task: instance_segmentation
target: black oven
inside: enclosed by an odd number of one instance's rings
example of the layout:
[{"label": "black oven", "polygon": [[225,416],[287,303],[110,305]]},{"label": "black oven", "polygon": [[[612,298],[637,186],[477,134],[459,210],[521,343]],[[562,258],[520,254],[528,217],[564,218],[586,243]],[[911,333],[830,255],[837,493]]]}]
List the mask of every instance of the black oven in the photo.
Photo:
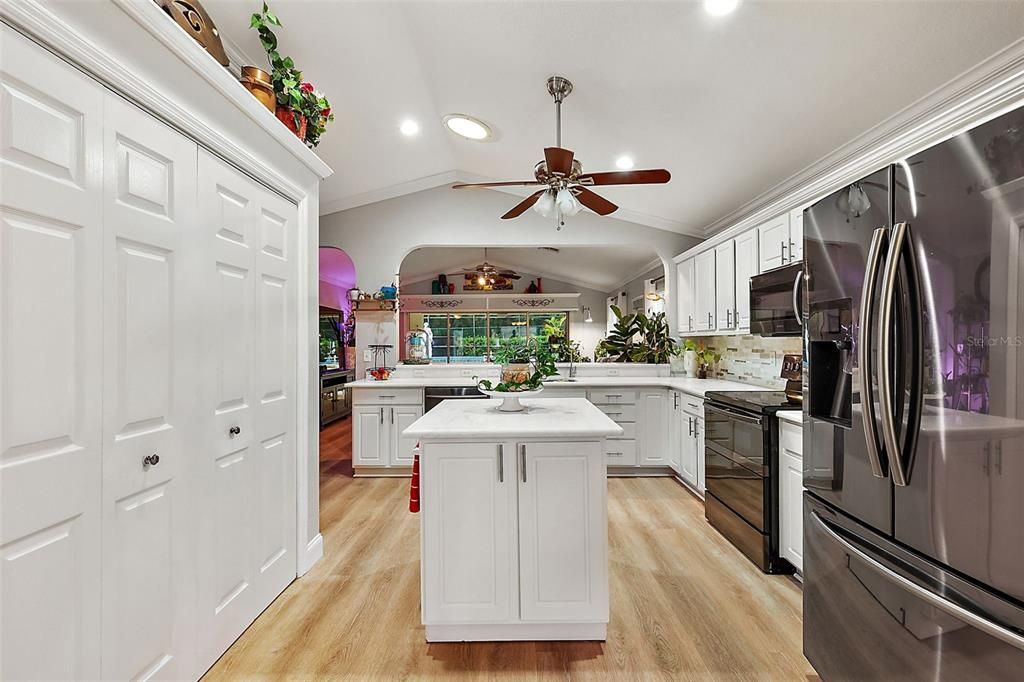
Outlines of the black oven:
[{"label": "black oven", "polygon": [[751,277],[750,298],[751,333],[763,336],[800,336],[802,329],[801,303],[803,272],[803,263],[795,263]]}]

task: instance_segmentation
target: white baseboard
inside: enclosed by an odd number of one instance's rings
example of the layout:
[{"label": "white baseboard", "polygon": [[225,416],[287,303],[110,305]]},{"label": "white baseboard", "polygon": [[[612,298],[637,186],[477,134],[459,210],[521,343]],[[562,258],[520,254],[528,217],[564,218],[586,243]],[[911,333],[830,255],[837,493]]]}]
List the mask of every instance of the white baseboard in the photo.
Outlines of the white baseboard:
[{"label": "white baseboard", "polygon": [[301,551],[298,563],[298,576],[300,577],[309,571],[315,563],[321,559],[324,552],[323,539],[322,534],[318,533],[316,537],[308,543],[305,549]]},{"label": "white baseboard", "polygon": [[559,624],[537,623],[477,624],[426,625],[426,641],[431,642],[511,641],[605,641],[607,637],[607,622],[600,623],[567,623]]}]

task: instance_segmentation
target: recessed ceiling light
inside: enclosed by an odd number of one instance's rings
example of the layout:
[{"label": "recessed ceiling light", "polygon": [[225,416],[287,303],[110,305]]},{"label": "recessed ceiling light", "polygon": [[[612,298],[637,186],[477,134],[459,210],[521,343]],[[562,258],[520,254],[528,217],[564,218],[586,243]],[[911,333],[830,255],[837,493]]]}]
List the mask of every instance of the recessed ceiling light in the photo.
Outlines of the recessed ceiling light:
[{"label": "recessed ceiling light", "polygon": [[483,122],[475,118],[461,114],[448,114],[443,119],[444,125],[452,132],[464,138],[477,141],[487,139],[491,134],[490,128]]},{"label": "recessed ceiling light", "polygon": [[415,120],[407,119],[401,123],[400,130],[403,135],[410,137],[416,135],[419,131],[419,124]]},{"label": "recessed ceiling light", "polygon": [[622,170],[628,170],[634,168],[634,162],[632,158],[624,155],[617,158],[615,162],[616,167]]},{"label": "recessed ceiling light", "polygon": [[704,0],[704,7],[707,12],[713,16],[723,16],[728,14],[735,10],[739,4],[739,0]]}]

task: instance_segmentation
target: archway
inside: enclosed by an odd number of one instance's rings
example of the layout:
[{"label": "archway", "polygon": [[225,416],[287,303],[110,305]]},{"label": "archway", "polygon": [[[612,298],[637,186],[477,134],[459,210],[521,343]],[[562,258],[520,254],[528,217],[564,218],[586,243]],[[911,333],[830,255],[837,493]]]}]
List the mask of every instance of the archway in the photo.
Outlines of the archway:
[{"label": "archway", "polygon": [[320,457],[321,479],[325,474],[325,469],[333,475],[351,476],[351,390],[346,385],[354,379],[354,348],[348,344],[354,343],[353,332],[349,324],[352,305],[348,298],[348,291],[356,286],[356,274],[354,262],[345,251],[337,247],[321,246],[319,250],[319,289],[320,335],[319,371],[320,381]]}]

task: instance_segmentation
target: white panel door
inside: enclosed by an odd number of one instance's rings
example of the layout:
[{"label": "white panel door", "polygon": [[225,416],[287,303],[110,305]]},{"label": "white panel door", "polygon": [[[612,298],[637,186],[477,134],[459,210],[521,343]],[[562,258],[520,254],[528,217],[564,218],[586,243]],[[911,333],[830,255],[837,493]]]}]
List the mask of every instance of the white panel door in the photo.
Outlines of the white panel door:
[{"label": "white panel door", "polygon": [[738,329],[746,331],[750,330],[750,279],[759,273],[758,244],[758,234],[756,230],[751,230],[735,238],[735,296],[736,302],[734,318],[734,324]]},{"label": "white panel door", "polygon": [[694,278],[695,286],[694,325],[695,331],[711,331],[715,329],[716,298],[715,255],[714,250],[708,250],[694,257]]},{"label": "white panel door", "polygon": [[735,329],[736,325],[734,314],[736,309],[735,262],[735,246],[733,240],[729,240],[715,247],[715,312],[717,329],[721,331]]},{"label": "white panel door", "polygon": [[784,214],[761,225],[757,228],[759,241],[759,255],[760,273],[779,267],[788,263],[790,233],[789,214]]},{"label": "white panel door", "polygon": [[198,174],[204,256],[201,279],[205,284],[206,320],[203,407],[204,444],[202,500],[210,515],[202,525],[203,558],[200,570],[200,620],[204,634],[201,666],[208,666],[295,577],[295,452],[294,304],[291,260],[294,256],[295,208],[229,165],[204,151],[199,154]]},{"label": "white panel door", "polygon": [[355,406],[352,411],[353,429],[353,465],[358,466],[383,466],[388,464],[389,458],[389,451],[388,444],[390,431],[385,425],[385,413],[390,407],[374,406]]},{"label": "white panel door", "polygon": [[677,264],[677,277],[678,287],[677,300],[678,322],[679,332],[686,333],[694,331],[694,307],[695,303],[694,274],[694,259],[690,258]]},{"label": "white panel door", "polygon": [[426,445],[421,459],[422,527],[426,543],[437,549],[427,555],[421,567],[423,574],[423,617],[425,623],[500,623],[515,619],[518,615],[514,599],[517,589],[516,574],[516,474],[514,445],[496,443],[435,443]]},{"label": "white panel door", "polygon": [[521,618],[526,621],[600,621],[608,618],[607,587],[607,543],[606,468],[599,442],[551,443],[520,444],[519,481],[519,502],[520,600]]},{"label": "white panel door", "polygon": [[682,416],[681,432],[681,450],[680,473],[682,478],[696,488],[698,484],[697,462],[698,456],[698,443],[694,434],[697,417],[684,412]]},{"label": "white panel door", "polygon": [[104,152],[104,352],[109,361],[104,363],[103,538],[103,675],[112,678],[178,679],[190,673],[194,630],[190,627],[195,550],[189,530],[191,501],[187,478],[198,462],[195,436],[199,346],[197,336],[199,318],[193,306],[200,294],[198,259],[202,249],[195,213],[197,144],[111,93],[105,99]]},{"label": "white panel door", "polygon": [[795,262],[803,260],[803,209],[794,209],[790,214],[790,238],[788,254],[789,256],[789,262]]},{"label": "white panel door", "polygon": [[95,679],[101,676],[101,566],[102,208],[102,87],[0,23],[0,367],[0,679]]},{"label": "white panel door", "polygon": [[390,465],[395,466],[413,466],[413,451],[417,443],[416,439],[403,436],[402,432],[423,415],[423,409],[419,406],[395,406],[388,408],[390,416],[389,422],[390,430]]},{"label": "white panel door", "polygon": [[669,425],[668,420],[670,409],[668,402],[668,393],[665,389],[641,391],[638,415],[639,422],[638,426],[640,446],[639,464],[649,466],[664,466],[669,464],[668,447]]},{"label": "white panel door", "polygon": [[793,564],[798,570],[802,572],[802,523],[803,517],[802,500],[803,478],[801,459],[788,450],[784,449],[780,452],[780,500],[781,514],[780,535],[781,555]]}]

